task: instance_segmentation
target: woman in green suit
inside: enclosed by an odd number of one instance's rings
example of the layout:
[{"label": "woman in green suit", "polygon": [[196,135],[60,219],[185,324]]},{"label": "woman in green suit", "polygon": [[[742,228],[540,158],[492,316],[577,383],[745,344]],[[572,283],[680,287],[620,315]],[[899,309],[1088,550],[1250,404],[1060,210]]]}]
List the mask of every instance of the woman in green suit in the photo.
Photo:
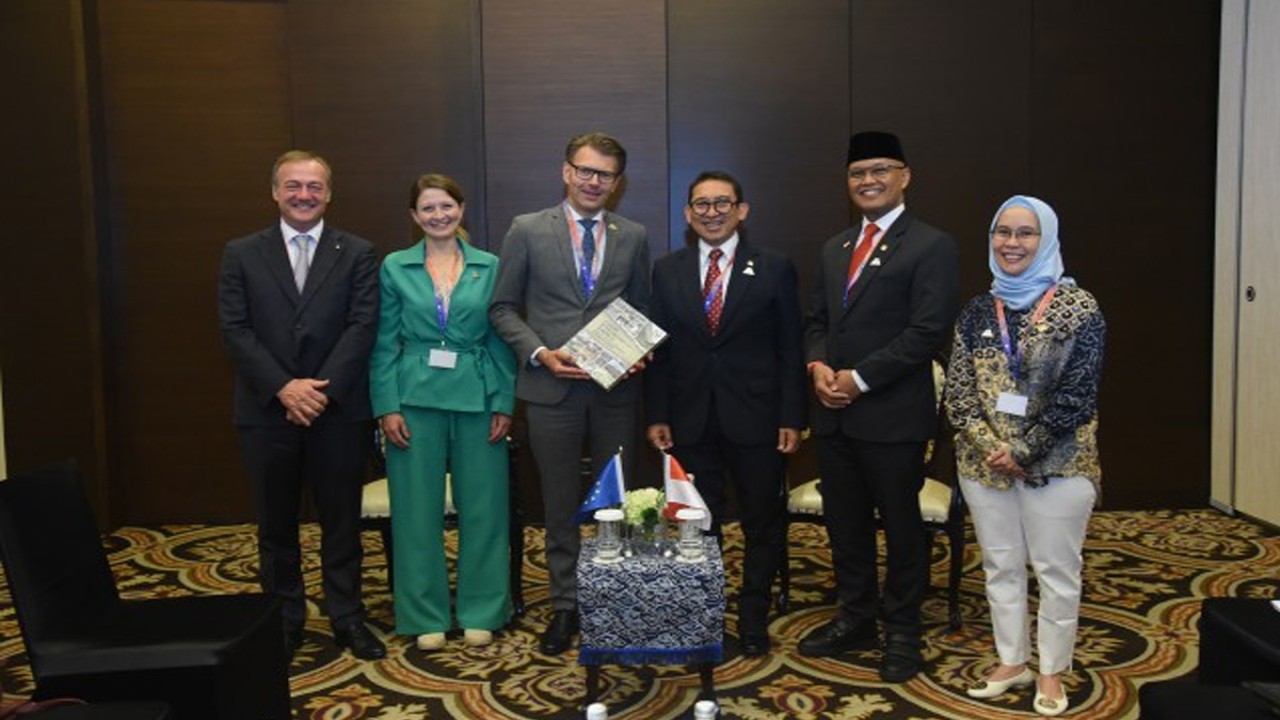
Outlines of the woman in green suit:
[{"label": "woman in green suit", "polygon": [[415,636],[421,650],[442,649],[452,623],[443,531],[446,471],[450,473],[453,502],[458,512],[457,619],[468,645],[486,645],[509,618],[511,601],[508,573],[508,461],[506,441],[514,405],[515,360],[512,352],[491,327],[487,313],[499,259],[470,245],[461,224],[466,204],[459,185],[446,175],[431,174],[420,176],[411,189],[410,214],[426,237],[412,247],[390,254],[382,264],[380,325],[371,360],[372,407],[387,442],[387,465],[392,507],[396,632]]}]

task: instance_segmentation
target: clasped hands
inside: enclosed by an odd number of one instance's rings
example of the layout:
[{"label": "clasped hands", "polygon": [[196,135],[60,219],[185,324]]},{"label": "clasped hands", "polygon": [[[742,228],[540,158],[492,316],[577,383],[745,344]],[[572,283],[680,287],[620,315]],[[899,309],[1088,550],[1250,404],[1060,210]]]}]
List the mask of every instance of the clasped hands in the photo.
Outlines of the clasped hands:
[{"label": "clasped hands", "polygon": [[1007,445],[1002,444],[998,449],[990,453],[985,459],[986,466],[994,472],[1017,478],[1026,478],[1026,471],[1014,460],[1011,448]]},{"label": "clasped hands", "polygon": [[285,408],[287,421],[307,428],[324,412],[329,402],[329,397],[322,391],[330,385],[330,380],[319,380],[311,378],[296,378],[291,380],[277,392],[277,397]]},{"label": "clasped hands", "polygon": [[848,406],[862,394],[854,379],[852,370],[837,371],[822,362],[818,362],[813,365],[812,376],[813,387],[820,403],[828,409],[841,409]]}]

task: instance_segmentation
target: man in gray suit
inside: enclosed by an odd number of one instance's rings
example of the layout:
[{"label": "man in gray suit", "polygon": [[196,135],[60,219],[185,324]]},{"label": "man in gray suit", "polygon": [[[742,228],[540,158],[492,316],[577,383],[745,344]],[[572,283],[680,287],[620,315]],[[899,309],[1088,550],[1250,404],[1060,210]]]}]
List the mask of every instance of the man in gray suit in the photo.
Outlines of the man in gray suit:
[{"label": "man in gray suit", "polygon": [[624,449],[624,475],[629,470],[639,390],[634,379],[625,379],[608,391],[595,384],[562,347],[566,342],[618,296],[638,310],[646,313],[649,295],[649,255],[645,227],[604,209],[625,171],[626,151],[616,139],[602,133],[588,133],[569,140],[562,169],[566,201],[541,211],[516,217],[502,244],[498,276],[490,308],[491,322],[519,359],[516,396],[526,402],[531,447],[539,472],[543,500],[552,615],[539,645],[543,654],[558,655],[568,648],[577,629],[576,594],[576,561],[579,550],[579,531],[573,517],[581,501],[580,460],[586,441],[596,474],[620,447]]}]

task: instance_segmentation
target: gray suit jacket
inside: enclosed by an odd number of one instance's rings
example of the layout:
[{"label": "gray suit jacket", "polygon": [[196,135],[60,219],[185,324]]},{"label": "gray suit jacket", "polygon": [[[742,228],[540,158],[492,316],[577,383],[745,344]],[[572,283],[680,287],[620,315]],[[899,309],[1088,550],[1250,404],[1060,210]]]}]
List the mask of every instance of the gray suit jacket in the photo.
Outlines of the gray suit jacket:
[{"label": "gray suit jacket", "polygon": [[[502,244],[498,274],[489,311],[492,324],[514,351],[519,369],[516,387],[517,398],[540,404],[556,404],[564,398],[572,382],[590,382],[558,379],[543,367],[530,365],[530,356],[539,347],[558,349],[618,296],[641,312],[647,312],[649,296],[649,252],[645,227],[610,212],[605,213],[606,243],[601,270],[591,298],[584,297],[575,262],[564,206],[560,205],[515,218]],[[621,381],[607,395],[611,402],[634,402],[638,393],[635,379]]]}]

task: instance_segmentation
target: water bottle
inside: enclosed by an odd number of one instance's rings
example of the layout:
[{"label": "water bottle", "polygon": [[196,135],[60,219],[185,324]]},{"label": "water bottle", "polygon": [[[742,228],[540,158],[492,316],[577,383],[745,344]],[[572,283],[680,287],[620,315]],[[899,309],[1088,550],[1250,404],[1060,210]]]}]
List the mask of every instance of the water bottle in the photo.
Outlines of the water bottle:
[{"label": "water bottle", "polygon": [[597,702],[589,704],[586,710],[586,720],[608,720],[608,712],[605,704]]},{"label": "water bottle", "polygon": [[697,702],[694,707],[694,720],[715,720],[718,714],[718,706],[713,700],[703,700]]}]

